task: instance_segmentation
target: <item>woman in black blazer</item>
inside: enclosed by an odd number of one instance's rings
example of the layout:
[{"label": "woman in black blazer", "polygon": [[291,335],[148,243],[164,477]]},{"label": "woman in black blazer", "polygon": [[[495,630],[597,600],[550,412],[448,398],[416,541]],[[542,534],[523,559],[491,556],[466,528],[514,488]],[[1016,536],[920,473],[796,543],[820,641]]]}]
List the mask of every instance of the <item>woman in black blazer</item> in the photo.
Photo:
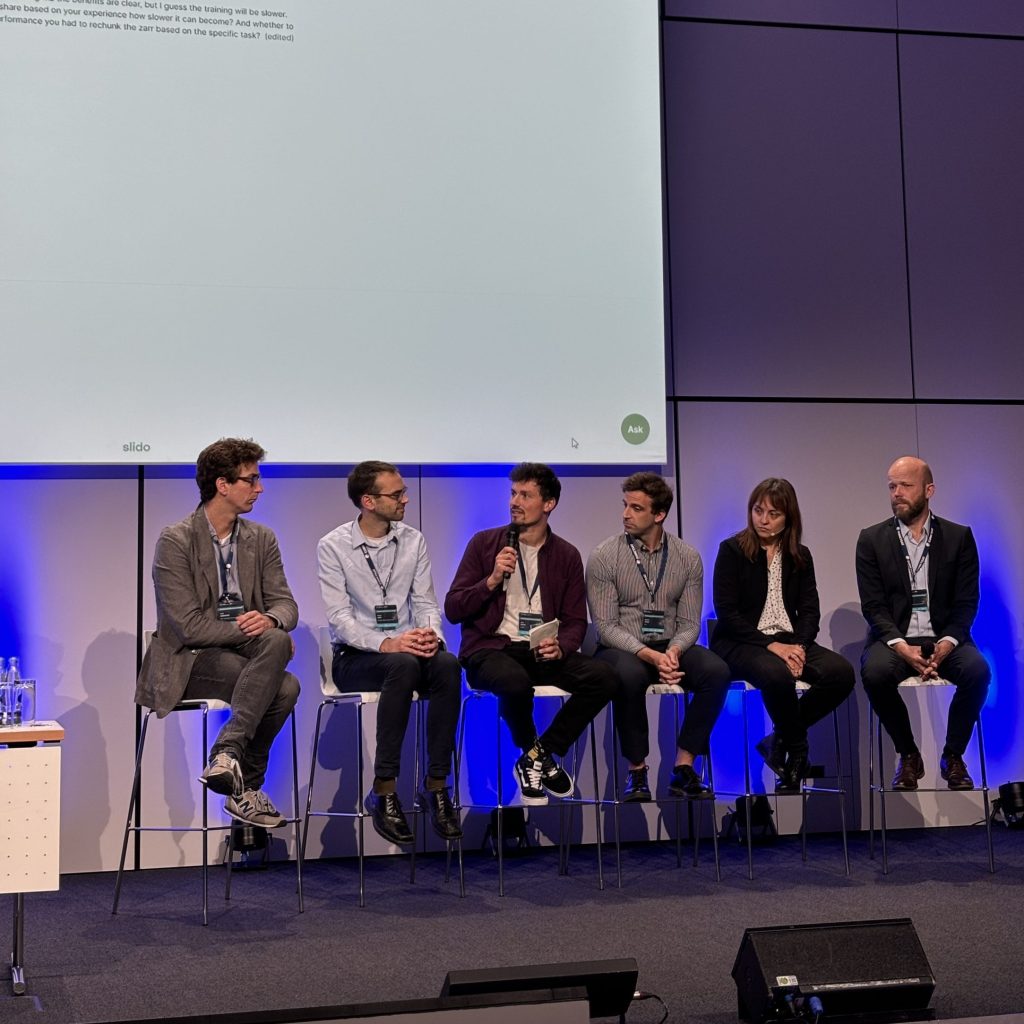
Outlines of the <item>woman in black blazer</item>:
[{"label": "woman in black blazer", "polygon": [[[795,491],[787,479],[769,478],[756,485],[748,501],[748,522],[745,529],[721,543],[714,567],[713,596],[717,621],[709,647],[727,662],[734,679],[744,679],[761,691],[765,708],[775,729],[756,746],[778,779],[777,791],[798,790],[806,774],[808,763],[807,729],[842,703],[854,688],[854,669],[843,657],[815,643],[821,616],[811,553],[801,544],[802,523]],[[795,681],[806,682],[811,688],[798,700]]]}]

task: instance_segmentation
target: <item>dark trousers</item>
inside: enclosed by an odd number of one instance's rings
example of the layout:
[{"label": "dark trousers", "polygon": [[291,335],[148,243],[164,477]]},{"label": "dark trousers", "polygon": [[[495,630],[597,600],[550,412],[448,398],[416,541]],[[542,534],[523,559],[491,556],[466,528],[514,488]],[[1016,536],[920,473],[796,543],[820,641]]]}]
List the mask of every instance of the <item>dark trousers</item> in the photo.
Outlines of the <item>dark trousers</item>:
[{"label": "dark trousers", "polygon": [[[703,647],[694,645],[680,656],[680,667],[684,674],[680,685],[693,695],[687,706],[682,726],[677,741],[678,748],[694,755],[706,752],[711,732],[725,702],[731,677],[729,668],[722,659]],[[642,764],[649,752],[649,728],[646,703],[646,689],[659,681],[658,671],[635,654],[618,649],[599,647],[595,657],[613,667],[621,685],[613,702],[616,726],[623,755],[632,764]],[[660,650],[665,644],[651,645]]]},{"label": "dark trousers", "polygon": [[[722,652],[734,679],[745,680],[761,691],[764,707],[772,721],[776,737],[789,751],[806,752],[808,728],[840,706],[852,692],[855,682],[854,669],[845,658],[815,643],[808,644],[804,669],[800,679],[811,687],[798,698],[793,676],[785,662],[766,648],[753,644],[735,643]],[[779,634],[779,641],[785,643],[794,642],[785,634]]]},{"label": "dark trousers", "polygon": [[211,748],[211,754],[228,751],[239,760],[245,789],[260,789],[264,783],[271,745],[295,706],[299,693],[299,681],[285,669],[292,656],[291,639],[285,631],[275,627],[235,648],[207,648],[200,651],[194,663],[183,698],[188,699],[218,699],[231,704],[231,715],[220,731]]},{"label": "dark trousers", "polygon": [[403,653],[375,653],[346,648],[335,649],[331,677],[342,692],[377,691],[380,695],[377,711],[377,728],[374,772],[378,779],[393,779],[399,776],[402,743],[406,734],[414,692],[428,701],[427,724],[427,775],[436,779],[446,779],[450,772],[461,696],[461,671],[457,658],[449,652],[439,651],[429,658]]},{"label": "dark trousers", "polygon": [[[897,753],[903,755],[916,752],[917,748],[905,702],[898,690],[898,684],[912,673],[908,664],[885,643],[879,641],[868,644],[862,655],[861,678],[871,706],[894,743]],[[949,707],[944,753],[963,756],[986,698],[991,677],[990,667],[975,645],[969,642],[960,644],[944,659],[939,669],[940,676],[954,684],[956,691]],[[929,638],[915,638],[907,642],[919,645]]]},{"label": "dark trousers", "polygon": [[578,653],[571,653],[558,660],[537,662],[527,645],[509,645],[501,650],[479,651],[464,660],[468,681],[472,687],[494,693],[498,698],[500,714],[507,724],[514,742],[523,750],[529,749],[538,736],[533,716],[533,690],[536,685],[555,686],[571,693],[540,739],[545,749],[563,757],[581,733],[613,696],[618,684],[614,673],[607,664]]}]

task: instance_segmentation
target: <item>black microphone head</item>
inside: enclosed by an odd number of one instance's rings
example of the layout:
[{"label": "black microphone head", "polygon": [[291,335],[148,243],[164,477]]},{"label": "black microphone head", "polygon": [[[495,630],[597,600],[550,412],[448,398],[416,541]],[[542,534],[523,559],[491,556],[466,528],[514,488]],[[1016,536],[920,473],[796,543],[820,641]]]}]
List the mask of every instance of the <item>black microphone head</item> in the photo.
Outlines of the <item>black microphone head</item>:
[{"label": "black microphone head", "polygon": [[[506,546],[518,549],[518,541],[520,530],[520,526],[515,523],[510,523],[507,530],[506,541]],[[503,573],[503,579],[506,580],[510,579],[511,573],[507,571]]]},{"label": "black microphone head", "polygon": [[921,653],[923,658],[929,659],[933,656],[935,649],[935,643],[928,641],[921,644]]}]

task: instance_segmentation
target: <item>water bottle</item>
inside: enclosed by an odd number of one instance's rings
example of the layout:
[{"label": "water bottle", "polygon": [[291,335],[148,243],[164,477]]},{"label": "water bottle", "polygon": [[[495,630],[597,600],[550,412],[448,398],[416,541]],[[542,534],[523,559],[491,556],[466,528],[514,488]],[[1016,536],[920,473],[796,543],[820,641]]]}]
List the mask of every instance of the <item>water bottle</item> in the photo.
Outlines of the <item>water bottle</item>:
[{"label": "water bottle", "polygon": [[7,725],[9,716],[8,705],[8,692],[6,663],[4,658],[0,657],[0,725]]},{"label": "water bottle", "polygon": [[7,725],[20,725],[22,721],[21,676],[19,661],[18,657],[10,657],[6,680],[7,718]]}]

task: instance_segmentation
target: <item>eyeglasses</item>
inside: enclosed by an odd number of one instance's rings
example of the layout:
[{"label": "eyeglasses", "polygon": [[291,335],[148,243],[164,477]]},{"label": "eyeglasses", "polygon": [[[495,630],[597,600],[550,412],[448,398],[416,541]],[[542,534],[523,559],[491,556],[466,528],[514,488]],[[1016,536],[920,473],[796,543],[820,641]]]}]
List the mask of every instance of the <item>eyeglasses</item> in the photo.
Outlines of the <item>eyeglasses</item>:
[{"label": "eyeglasses", "polygon": [[759,505],[754,505],[751,510],[754,516],[760,517],[765,515],[771,521],[776,521],[784,516],[784,513],[774,509],[769,510]]},{"label": "eyeglasses", "polygon": [[408,488],[404,488],[390,493],[380,492],[369,492],[369,496],[387,498],[397,503],[407,496],[408,492]]},{"label": "eyeglasses", "polygon": [[251,487],[255,487],[261,480],[261,474],[256,473],[246,476],[238,476],[235,482],[241,482],[245,483]]}]

